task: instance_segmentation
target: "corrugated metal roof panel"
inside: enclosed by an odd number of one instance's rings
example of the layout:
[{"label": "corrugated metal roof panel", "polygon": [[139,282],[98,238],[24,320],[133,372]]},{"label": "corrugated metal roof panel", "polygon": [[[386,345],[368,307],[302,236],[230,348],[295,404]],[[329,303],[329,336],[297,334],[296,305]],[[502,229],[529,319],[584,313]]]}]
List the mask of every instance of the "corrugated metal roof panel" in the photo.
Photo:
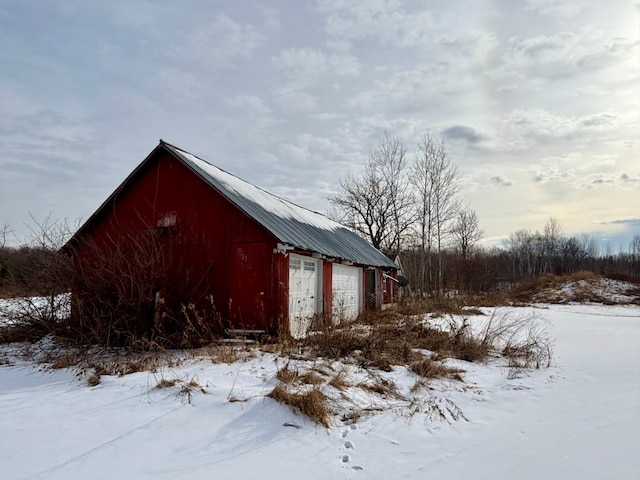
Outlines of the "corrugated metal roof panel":
[{"label": "corrugated metal roof panel", "polygon": [[239,208],[267,229],[281,242],[300,249],[318,253],[334,258],[350,261],[357,264],[397,268],[395,263],[352,231],[320,214],[304,208],[287,201],[238,178],[183,150],[163,142],[164,147]]}]

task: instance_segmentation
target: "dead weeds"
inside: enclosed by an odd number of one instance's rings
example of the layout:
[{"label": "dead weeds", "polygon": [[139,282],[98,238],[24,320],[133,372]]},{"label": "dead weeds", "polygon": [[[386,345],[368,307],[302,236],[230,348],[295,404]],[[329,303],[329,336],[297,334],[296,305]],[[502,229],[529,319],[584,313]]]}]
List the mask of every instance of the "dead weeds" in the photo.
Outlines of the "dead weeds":
[{"label": "dead weeds", "polygon": [[331,413],[327,403],[327,398],[319,388],[315,387],[305,391],[294,391],[285,384],[279,383],[267,396],[280,403],[288,406],[294,410],[298,411],[312,420],[328,428],[330,424]]}]

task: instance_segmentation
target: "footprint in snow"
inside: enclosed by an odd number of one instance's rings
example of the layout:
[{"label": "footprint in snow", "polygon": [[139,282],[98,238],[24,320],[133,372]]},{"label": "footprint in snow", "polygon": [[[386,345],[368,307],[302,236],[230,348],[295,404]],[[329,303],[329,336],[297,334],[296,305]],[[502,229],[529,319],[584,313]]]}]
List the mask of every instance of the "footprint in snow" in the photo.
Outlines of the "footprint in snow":
[{"label": "footprint in snow", "polygon": [[[340,436],[344,440],[348,435],[349,430],[356,430],[358,427],[354,424],[350,424],[349,429],[345,429],[341,431]],[[353,443],[349,440],[345,440],[343,444],[343,448],[352,450],[355,448]],[[350,456],[345,454],[341,456],[342,463],[349,463],[351,459]],[[355,471],[361,471],[365,469],[361,466],[357,465],[349,467]]]}]

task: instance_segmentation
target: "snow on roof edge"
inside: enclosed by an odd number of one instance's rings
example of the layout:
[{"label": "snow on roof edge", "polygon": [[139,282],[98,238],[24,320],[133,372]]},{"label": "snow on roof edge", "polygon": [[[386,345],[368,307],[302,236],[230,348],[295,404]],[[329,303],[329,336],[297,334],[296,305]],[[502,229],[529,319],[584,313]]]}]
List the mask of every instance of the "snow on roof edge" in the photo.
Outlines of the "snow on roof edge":
[{"label": "snow on roof edge", "polygon": [[261,206],[269,212],[281,218],[296,220],[324,230],[334,231],[339,228],[344,228],[344,226],[330,219],[324,215],[293,203],[246,181],[192,154],[172,145],[168,145],[186,160],[207,175],[223,185],[227,189]]}]

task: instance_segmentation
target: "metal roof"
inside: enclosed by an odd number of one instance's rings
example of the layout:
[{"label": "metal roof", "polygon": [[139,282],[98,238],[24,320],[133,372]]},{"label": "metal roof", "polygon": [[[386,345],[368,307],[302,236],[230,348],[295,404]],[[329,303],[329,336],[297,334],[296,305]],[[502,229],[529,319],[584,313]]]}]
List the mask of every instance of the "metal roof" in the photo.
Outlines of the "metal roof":
[{"label": "metal roof", "polygon": [[202,159],[168,143],[161,141],[161,145],[181,162],[214,188],[238,208],[265,228],[280,242],[288,246],[363,265],[397,268],[395,263],[361,237],[344,226],[329,219],[325,216],[294,204],[263,190],[220,169]]}]

